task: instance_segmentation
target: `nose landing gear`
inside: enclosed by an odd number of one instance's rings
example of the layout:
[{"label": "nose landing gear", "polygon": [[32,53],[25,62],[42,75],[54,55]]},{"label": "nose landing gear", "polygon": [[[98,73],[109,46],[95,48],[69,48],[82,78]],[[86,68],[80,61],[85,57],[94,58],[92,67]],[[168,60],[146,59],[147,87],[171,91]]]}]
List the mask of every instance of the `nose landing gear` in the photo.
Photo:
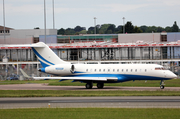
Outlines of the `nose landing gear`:
[{"label": "nose landing gear", "polygon": [[160,85],[160,89],[164,89],[164,84],[165,86],[164,81],[165,80],[161,80]]}]

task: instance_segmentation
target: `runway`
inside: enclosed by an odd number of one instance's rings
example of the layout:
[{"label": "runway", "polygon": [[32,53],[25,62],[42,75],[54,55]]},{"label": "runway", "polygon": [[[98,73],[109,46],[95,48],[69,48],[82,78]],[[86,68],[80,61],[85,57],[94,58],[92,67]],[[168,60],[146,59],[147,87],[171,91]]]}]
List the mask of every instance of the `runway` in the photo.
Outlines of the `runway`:
[{"label": "runway", "polygon": [[56,97],[28,98],[0,98],[0,108],[3,109],[22,108],[79,108],[96,107],[121,108],[180,108],[180,96],[131,96],[127,97]]},{"label": "runway", "polygon": [[[49,86],[46,84],[14,84],[10,85],[0,85],[0,90],[88,90],[95,91],[104,90],[102,91],[111,90],[120,90],[137,91],[153,91],[162,90],[158,87],[129,87],[113,86],[104,86],[104,88],[102,89],[97,89],[96,85],[95,87],[94,85],[92,89],[85,89],[85,86]],[[180,87],[165,87],[163,90],[164,91],[180,91]]]}]

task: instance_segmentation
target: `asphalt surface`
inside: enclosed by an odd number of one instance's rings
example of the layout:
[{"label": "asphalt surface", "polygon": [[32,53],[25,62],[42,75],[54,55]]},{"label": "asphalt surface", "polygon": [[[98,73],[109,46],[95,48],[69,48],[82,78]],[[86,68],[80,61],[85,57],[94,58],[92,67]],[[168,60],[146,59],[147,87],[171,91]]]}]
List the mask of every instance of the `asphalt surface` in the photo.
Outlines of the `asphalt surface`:
[{"label": "asphalt surface", "polygon": [[[94,91],[105,90],[121,90],[138,91],[153,91],[162,90],[162,89],[159,88],[161,87],[128,87],[112,86],[104,86],[104,88],[102,89],[97,89],[96,85],[95,87],[94,85],[92,89],[85,89],[85,86],[49,86],[46,84],[14,84],[10,85],[0,85],[0,90],[90,90]],[[163,90],[166,91],[180,91],[180,87],[165,87]]]},{"label": "asphalt surface", "polygon": [[180,108],[180,96],[131,96],[127,97],[56,97],[28,98],[0,98],[0,108],[3,109],[22,108],[58,108],[73,108],[71,107],[77,108],[82,107],[80,108],[89,107],[100,107],[127,108]]},{"label": "asphalt surface", "polygon": [[[102,108],[106,107],[111,108],[180,108],[180,96],[141,96],[137,97],[135,96],[131,96],[129,97],[55,97],[29,98],[0,98],[0,109],[4,109],[25,108],[75,108],[100,107]],[[102,89],[97,89],[95,85],[92,89],[85,89],[85,86],[49,86],[46,84],[14,84],[12,85],[0,85],[0,90],[90,90],[94,91],[105,90],[121,90],[144,91],[146,90],[150,91],[163,90],[158,87],[126,87],[110,86],[106,86]],[[162,91],[168,90],[166,91],[180,91],[180,87],[165,87],[166,88]]]}]

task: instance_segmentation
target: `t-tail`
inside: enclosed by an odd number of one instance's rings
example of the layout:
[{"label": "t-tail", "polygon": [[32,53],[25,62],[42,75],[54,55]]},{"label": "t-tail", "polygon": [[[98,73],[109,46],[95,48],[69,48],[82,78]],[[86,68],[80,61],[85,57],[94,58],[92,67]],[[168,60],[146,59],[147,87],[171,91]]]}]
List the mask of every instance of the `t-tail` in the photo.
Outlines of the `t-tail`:
[{"label": "t-tail", "polygon": [[15,45],[5,45],[8,47],[31,47],[33,51],[37,57],[43,67],[44,68],[52,65],[63,64],[70,64],[70,62],[66,62],[60,59],[49,47],[49,46],[42,42],[39,42],[35,44],[31,44]]},{"label": "t-tail", "polygon": [[71,64],[68,62],[66,62],[60,59],[46,44],[42,42],[39,42],[35,44],[33,48],[33,44],[31,47],[33,51],[37,57],[41,64],[44,68],[52,65],[61,64]]}]

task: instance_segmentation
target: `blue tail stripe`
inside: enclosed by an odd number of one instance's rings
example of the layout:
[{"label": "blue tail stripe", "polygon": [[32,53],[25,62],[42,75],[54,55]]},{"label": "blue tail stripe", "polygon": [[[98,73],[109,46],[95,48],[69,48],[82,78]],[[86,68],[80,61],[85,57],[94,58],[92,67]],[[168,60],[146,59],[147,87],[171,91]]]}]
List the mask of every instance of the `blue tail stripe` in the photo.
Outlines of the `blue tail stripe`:
[{"label": "blue tail stripe", "polygon": [[49,65],[39,60],[39,61],[44,68],[49,66]]},{"label": "blue tail stripe", "polygon": [[[47,63],[52,64],[50,65],[55,65],[44,58],[32,47],[33,52],[40,58]],[[42,63],[42,62],[41,61],[41,63]]]}]

